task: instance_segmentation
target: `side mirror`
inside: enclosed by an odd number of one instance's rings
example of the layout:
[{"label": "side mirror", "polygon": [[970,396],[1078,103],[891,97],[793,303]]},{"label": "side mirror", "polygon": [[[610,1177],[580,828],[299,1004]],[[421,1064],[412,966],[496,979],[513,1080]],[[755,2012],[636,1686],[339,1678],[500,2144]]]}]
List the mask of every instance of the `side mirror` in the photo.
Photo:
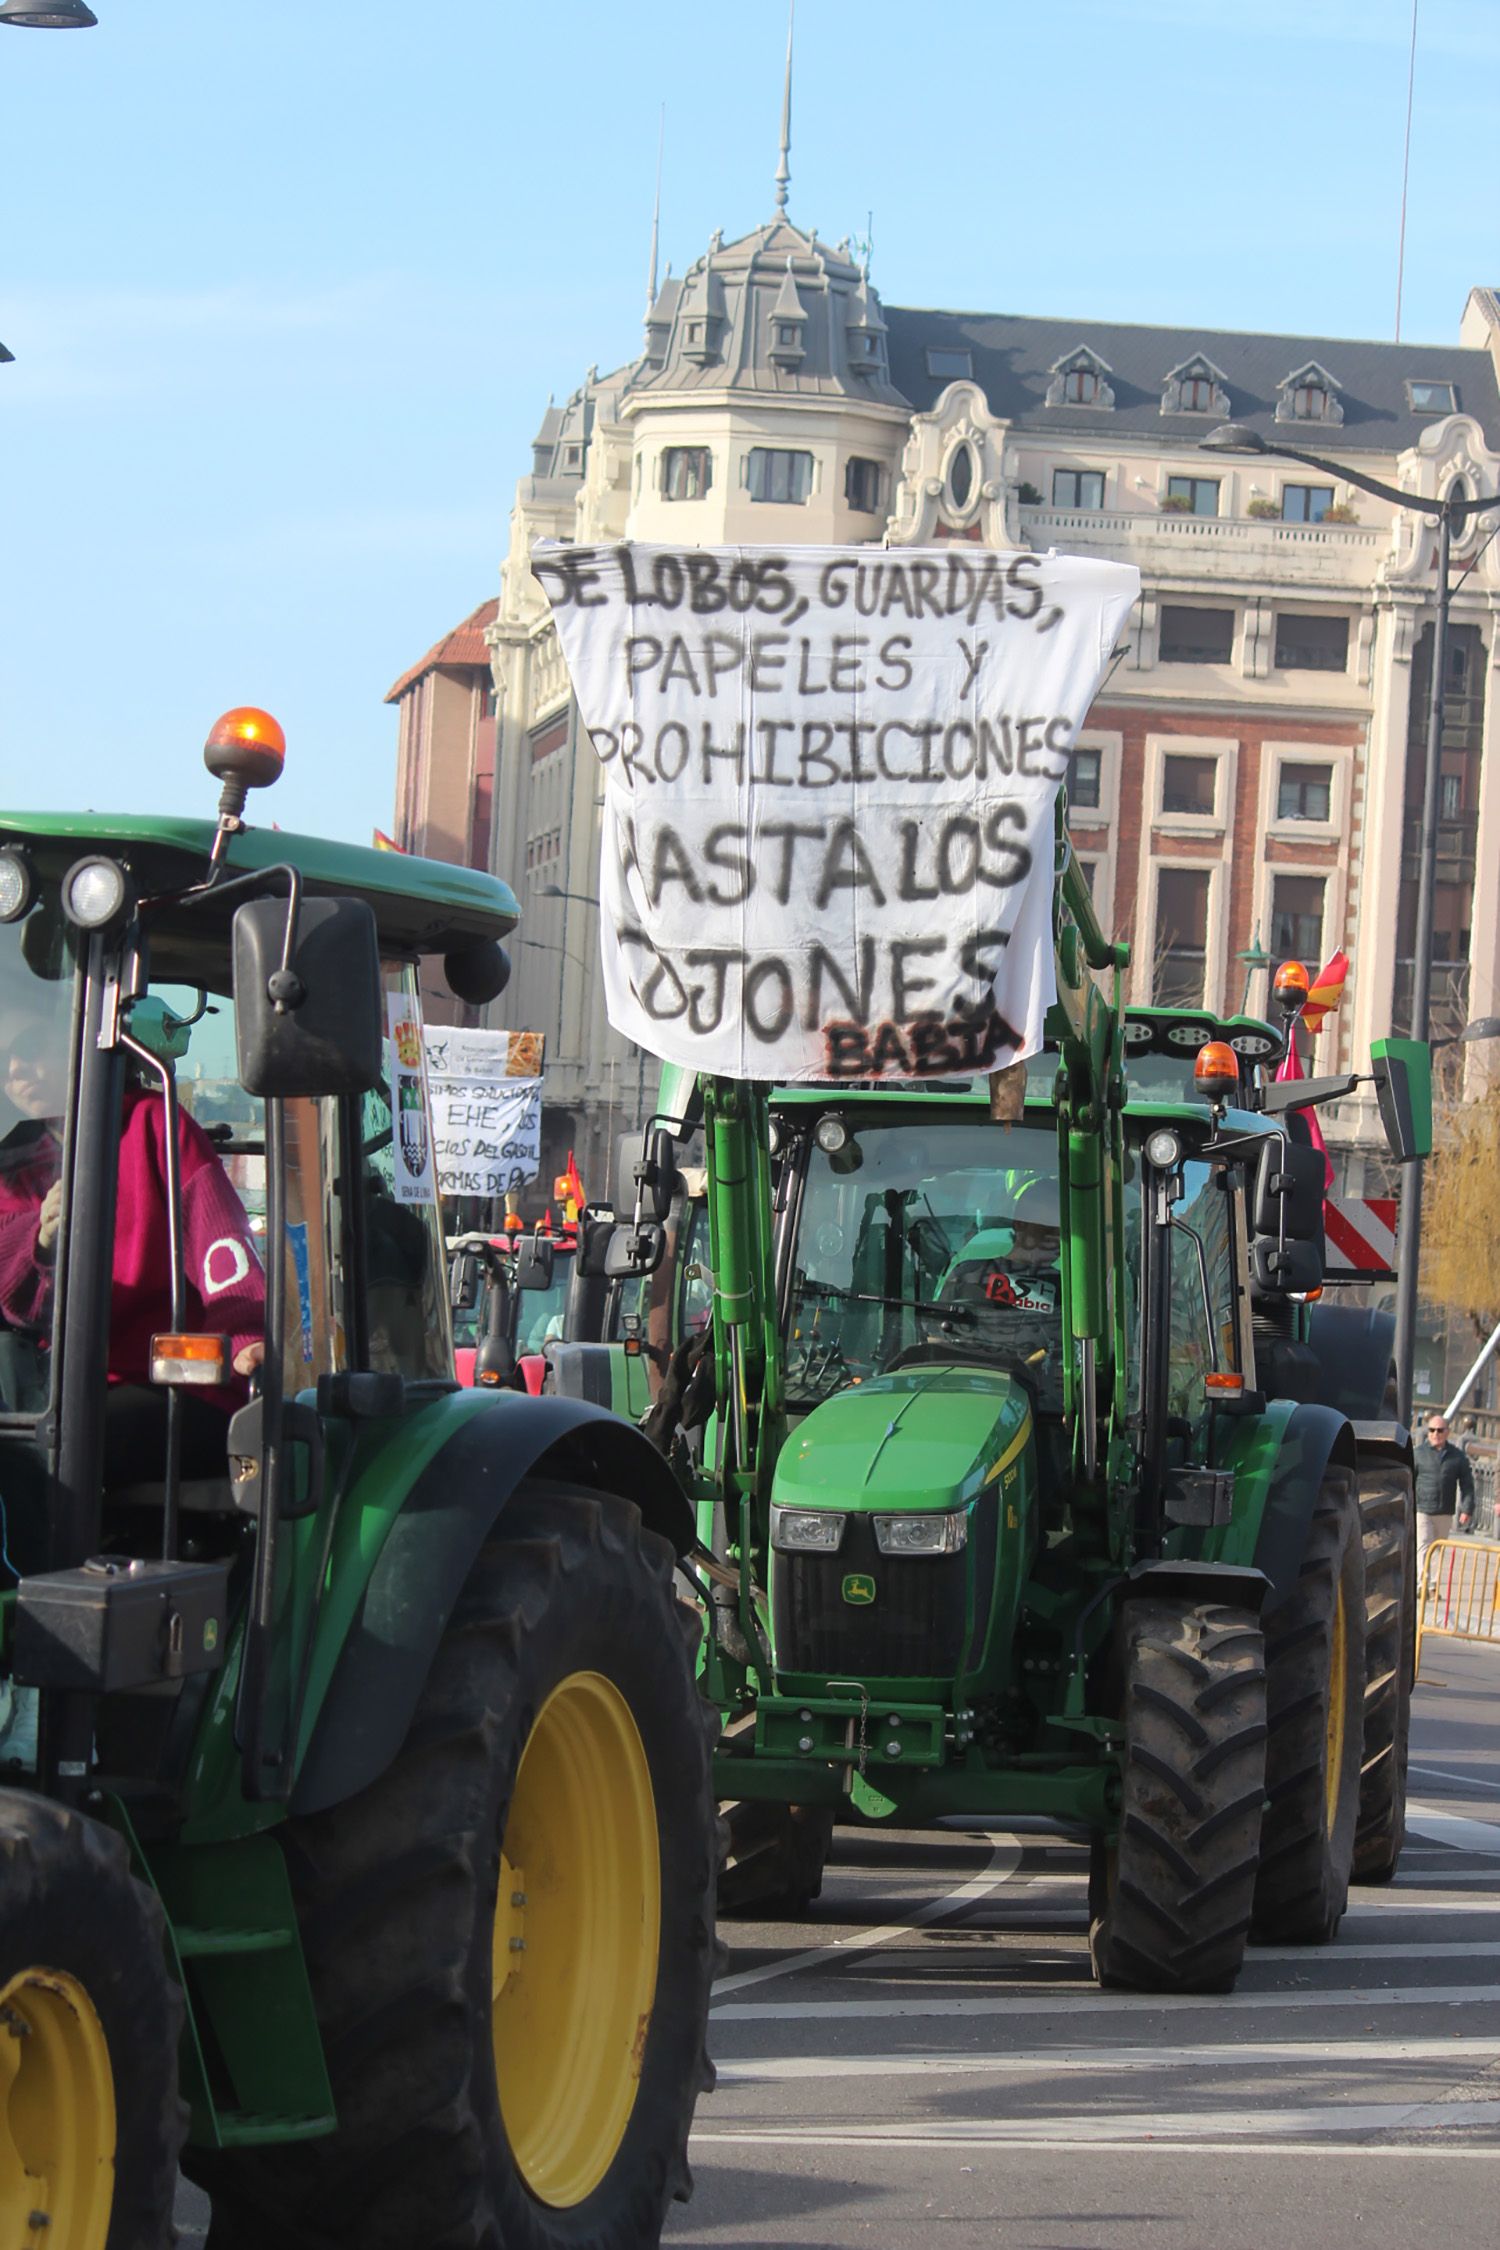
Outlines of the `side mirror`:
[{"label": "side mirror", "polygon": [[279,979],[288,905],[274,897],[241,904],[232,921],[233,980],[239,1076],[249,1094],[273,1098],[348,1095],[374,1091],[383,1082],[383,998],[376,924],[369,905],[355,898],[302,898],[296,949],[291,965],[294,988],[282,1010],[277,1010],[270,987]]},{"label": "side mirror", "polygon": [[613,1214],[586,1209],[579,1215],[575,1272],[586,1279],[602,1278],[606,1271],[606,1255],[616,1224]]},{"label": "side mirror", "polygon": [[663,1262],[666,1251],[665,1227],[660,1220],[643,1219],[639,1226],[620,1224],[612,1233],[605,1254],[604,1271],[609,1280],[645,1277],[655,1273]]},{"label": "side mirror", "polygon": [[640,1189],[639,1207],[643,1216],[662,1222],[669,1216],[679,1179],[673,1134],[663,1126],[648,1133],[645,1154],[635,1170]]},{"label": "side mirror", "polygon": [[480,1268],[478,1259],[472,1251],[460,1251],[452,1257],[449,1269],[449,1299],[451,1310],[466,1311],[473,1309],[478,1297]]},{"label": "side mirror", "polygon": [[1273,1296],[1299,1295],[1321,1289],[1324,1278],[1323,1211],[1327,1165],[1322,1151],[1279,1135],[1268,1135],[1262,1143],[1251,1202],[1251,1257],[1253,1289],[1259,1294]]},{"label": "side mirror", "polygon": [[485,1332],[476,1349],[474,1379],[476,1387],[499,1387],[510,1382],[515,1372],[514,1308],[515,1302],[510,1283],[503,1275],[491,1272]]},{"label": "side mirror", "polygon": [[1401,1163],[1410,1163],[1432,1154],[1432,1073],[1430,1048],[1423,1042],[1402,1038],[1373,1040],[1371,1051],[1377,1098],[1383,1127],[1391,1153]]},{"label": "side mirror", "polygon": [[554,1275],[554,1244],[546,1238],[535,1235],[528,1238],[521,1238],[515,1253],[513,1285],[519,1291],[545,1291],[552,1286]]}]

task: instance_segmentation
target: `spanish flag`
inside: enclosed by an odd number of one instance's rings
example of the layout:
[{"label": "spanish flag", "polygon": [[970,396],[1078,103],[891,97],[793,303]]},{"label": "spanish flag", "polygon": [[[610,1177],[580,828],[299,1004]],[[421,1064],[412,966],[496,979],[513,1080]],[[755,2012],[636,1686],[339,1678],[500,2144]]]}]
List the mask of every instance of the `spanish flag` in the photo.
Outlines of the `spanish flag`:
[{"label": "spanish flag", "polygon": [[404,853],[404,847],[400,846],[394,839],[379,828],[374,828],[372,837],[373,848],[379,851],[398,853]]},{"label": "spanish flag", "polygon": [[1311,1035],[1319,1029],[1325,1017],[1336,1009],[1342,997],[1350,966],[1348,956],[1340,949],[1322,969],[1310,989],[1300,1020]]}]

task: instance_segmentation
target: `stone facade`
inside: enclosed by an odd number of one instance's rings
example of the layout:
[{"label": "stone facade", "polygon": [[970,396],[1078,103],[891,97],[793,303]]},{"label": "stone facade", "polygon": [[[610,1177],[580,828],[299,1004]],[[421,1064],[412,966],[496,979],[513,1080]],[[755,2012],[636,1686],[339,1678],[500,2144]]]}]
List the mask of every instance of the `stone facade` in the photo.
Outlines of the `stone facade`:
[{"label": "stone facade", "polygon": [[[1107,926],[1133,943],[1132,998],[1200,995],[1215,1009],[1240,1005],[1248,946],[1352,956],[1350,994],[1317,1043],[1316,1068],[1338,1068],[1401,1020],[1409,989],[1425,667],[1430,642],[1436,539],[1426,520],[1289,460],[1205,453],[1200,440],[1227,418],[1419,494],[1500,492],[1500,302],[1488,289],[1472,293],[1457,345],[1418,347],[883,307],[860,264],[780,217],[735,243],[715,239],[679,282],[669,277],[649,308],[642,355],[549,408],[517,492],[490,643],[498,721],[492,864],[516,889],[525,917],[503,1018],[547,1031],[549,1088],[596,1179],[615,1135],[647,1106],[656,1068],[614,1037],[603,1016],[595,907],[601,789],[528,556],[537,538],[727,543],[974,541],[1118,557],[1141,567],[1143,596],[1074,756],[1072,828]],[[1482,516],[1456,559],[1439,887],[1436,1005],[1459,1018],[1500,1008],[1499,550]],[[1370,1106],[1351,1100],[1331,1121],[1358,1192],[1376,1129]]]}]

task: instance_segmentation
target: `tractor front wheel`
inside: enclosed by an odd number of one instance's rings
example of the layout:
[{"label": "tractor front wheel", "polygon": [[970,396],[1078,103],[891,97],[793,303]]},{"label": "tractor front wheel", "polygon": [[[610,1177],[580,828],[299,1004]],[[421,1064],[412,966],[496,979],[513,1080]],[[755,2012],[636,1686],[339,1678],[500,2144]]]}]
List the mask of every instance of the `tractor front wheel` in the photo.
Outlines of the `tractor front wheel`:
[{"label": "tractor front wheel", "polygon": [[1297,1583],[1265,1618],[1268,1694],[1267,1799],[1251,1936],[1259,1942],[1317,1945],[1331,1941],[1346,1906],[1360,1801],[1365,1689],[1365,1584],[1361,1525],[1352,1472],[1336,1469],[1325,1476],[1316,1501]]},{"label": "tractor front wheel", "polygon": [[673,1553],[626,1502],[601,1494],[534,1484],[512,1499],[454,1609],[402,1753],[360,1798],[290,1823],[283,1833],[339,2119],[327,2140],[210,2164],[203,2176],[216,2205],[213,2242],[386,2250],[651,2250],[672,2199],[690,2192],[685,2145],[697,2095],[713,2081],[703,2046],[714,1957],[715,1822],[709,1758],[717,1721],[698,1693],[693,1658],[699,1620],[673,1598]]},{"label": "tractor front wheel", "polygon": [[163,1917],[154,1896],[131,1876],[124,1843],[96,1823],[35,1795],[0,1791],[0,2241],[19,2250],[157,2250],[170,2239],[178,2153],[187,2121],[176,2091],[181,2000],[165,1966]]},{"label": "tractor front wheel", "polygon": [[1102,1986],[1157,1992],[1223,1992],[1232,1988],[1243,1960],[1256,1870],[1264,1785],[1266,1668],[1260,1626],[1251,1612],[1228,1606],[1140,1599],[1126,1606],[1118,1643],[1119,1695],[1125,1733],[1120,1820],[1116,1840],[1095,1839],[1090,1876],[1090,1953]]}]

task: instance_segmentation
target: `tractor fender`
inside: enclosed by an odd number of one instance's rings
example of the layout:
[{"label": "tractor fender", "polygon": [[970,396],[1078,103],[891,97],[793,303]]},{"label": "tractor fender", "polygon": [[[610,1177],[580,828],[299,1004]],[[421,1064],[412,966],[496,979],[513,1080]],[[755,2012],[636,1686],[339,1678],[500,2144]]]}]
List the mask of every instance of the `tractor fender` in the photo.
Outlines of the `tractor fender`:
[{"label": "tractor fender", "polygon": [[1394,1313],[1387,1308],[1330,1302],[1325,1299],[1311,1306],[1308,1341],[1321,1369],[1317,1386],[1318,1398],[1355,1422],[1376,1420],[1390,1415],[1394,1398]]},{"label": "tractor fender", "polygon": [[1413,1441],[1409,1430],[1402,1422],[1389,1420],[1369,1421],[1355,1419],[1352,1424],[1360,1467],[1386,1462],[1414,1470]]},{"label": "tractor fender", "polygon": [[1221,1602],[1259,1613],[1271,1590],[1265,1573],[1257,1568],[1186,1558],[1147,1561],[1136,1564],[1118,1589],[1120,1601],[1144,1598],[1174,1598],[1195,1602]]},{"label": "tractor fender", "polygon": [[666,1538],[680,1556],[696,1539],[695,1513],[662,1455],[633,1426],[587,1402],[501,1391],[483,1411],[471,1412],[413,1479],[376,1558],[319,1708],[289,1803],[294,1816],[321,1811],[367,1787],[389,1765],[405,1739],[432,1661],[459,1593],[513,1493],[528,1479],[551,1477],[617,1495],[638,1505],[645,1525]]},{"label": "tractor fender", "polygon": [[1305,1403],[1295,1405],[1285,1424],[1270,1475],[1255,1544],[1254,1563],[1270,1583],[1264,1606],[1268,1613],[1292,1592],[1300,1573],[1318,1493],[1331,1464],[1354,1471],[1359,1464],[1354,1429],[1344,1415],[1329,1405]]}]

